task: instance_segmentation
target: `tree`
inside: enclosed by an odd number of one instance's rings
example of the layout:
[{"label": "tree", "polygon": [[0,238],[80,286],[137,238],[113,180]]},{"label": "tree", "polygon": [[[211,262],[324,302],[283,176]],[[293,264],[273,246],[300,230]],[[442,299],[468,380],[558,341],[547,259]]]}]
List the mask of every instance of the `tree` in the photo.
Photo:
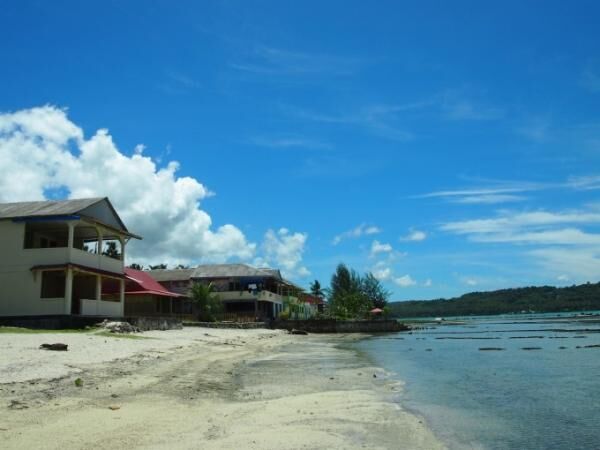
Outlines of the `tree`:
[{"label": "tree", "polygon": [[314,280],[314,282],[310,284],[310,294],[314,296],[320,298],[324,297],[324,292],[321,287],[320,283],[318,280]]},{"label": "tree", "polygon": [[167,264],[161,263],[163,264],[153,265],[149,265],[149,269],[152,270],[162,270],[167,269]]},{"label": "tree", "polygon": [[128,267],[135,270],[143,270],[143,265],[137,264],[138,263],[133,263],[128,266]]},{"label": "tree", "polygon": [[362,291],[364,295],[368,297],[374,307],[384,309],[388,302],[388,300],[391,294],[388,290],[386,290],[378,279],[369,271],[362,279]]},{"label": "tree", "polygon": [[372,307],[372,302],[365,294],[363,290],[361,277],[356,271],[349,269],[342,263],[337,266],[336,271],[332,276],[329,292],[329,297],[330,311],[334,316],[342,318],[356,318],[365,316]]},{"label": "tree", "polygon": [[106,247],[102,253],[105,256],[116,259],[120,259],[120,252],[116,245],[116,241],[109,241],[106,243]]},{"label": "tree", "polygon": [[218,295],[214,293],[212,283],[207,284],[199,283],[193,283],[190,294],[193,301],[197,306],[199,311],[198,313],[198,317],[200,321],[212,322],[217,320],[217,315],[223,311],[223,305]]}]

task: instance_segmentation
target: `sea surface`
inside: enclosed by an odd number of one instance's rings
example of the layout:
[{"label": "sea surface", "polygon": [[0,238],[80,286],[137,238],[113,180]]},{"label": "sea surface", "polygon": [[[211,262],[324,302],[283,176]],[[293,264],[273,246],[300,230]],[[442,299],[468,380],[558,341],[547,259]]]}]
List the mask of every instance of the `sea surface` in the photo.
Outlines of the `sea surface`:
[{"label": "sea surface", "polygon": [[[383,367],[405,383],[403,393],[398,397],[402,406],[422,416],[438,437],[452,449],[600,449],[600,316],[580,317],[573,315],[541,314],[476,317],[447,319],[440,324],[434,322],[420,324],[422,329],[390,335],[381,335],[358,342],[355,346],[379,366]],[[481,350],[492,347],[498,350]]]}]

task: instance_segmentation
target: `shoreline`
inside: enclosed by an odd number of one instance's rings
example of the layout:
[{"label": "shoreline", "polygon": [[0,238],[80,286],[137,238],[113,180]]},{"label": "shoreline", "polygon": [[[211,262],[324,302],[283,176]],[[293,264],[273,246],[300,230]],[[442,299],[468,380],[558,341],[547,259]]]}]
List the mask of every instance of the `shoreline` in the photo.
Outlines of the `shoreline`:
[{"label": "shoreline", "polygon": [[[70,339],[70,352],[44,352],[35,354],[55,363],[86,342],[91,350],[101,344],[111,346],[123,342],[119,359],[68,363],[67,372],[58,378],[5,382],[11,369],[4,356],[0,360],[0,436],[6,449],[34,447],[70,449],[81,448],[254,448],[258,449],[283,448],[388,448],[427,449],[444,448],[420,418],[405,410],[392,398],[398,396],[401,384],[390,378],[384,370],[373,366],[355,350],[342,345],[359,337],[321,335],[295,336],[268,330],[222,330],[200,328],[142,333],[148,340],[51,333],[54,340]],[[49,335],[0,334],[0,349],[4,351],[9,341],[16,342],[23,336],[37,336],[37,342],[48,341]],[[75,378],[82,379],[82,387],[75,386]],[[21,351],[25,358],[34,349]]]}]

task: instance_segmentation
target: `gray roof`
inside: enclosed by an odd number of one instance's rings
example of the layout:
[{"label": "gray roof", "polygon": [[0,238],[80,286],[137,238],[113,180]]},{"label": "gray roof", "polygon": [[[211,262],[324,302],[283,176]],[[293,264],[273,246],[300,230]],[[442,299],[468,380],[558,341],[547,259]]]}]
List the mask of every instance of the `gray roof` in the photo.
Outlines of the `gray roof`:
[{"label": "gray roof", "polygon": [[0,203],[0,219],[6,219],[30,217],[45,216],[55,216],[75,214],[90,206],[103,200],[105,198],[88,198],[86,199],[80,199],[53,201],[36,201],[28,202]]},{"label": "gray roof", "polygon": [[159,282],[170,281],[185,281],[191,279],[192,274],[194,271],[194,269],[158,269],[154,270],[151,270],[146,273]]},{"label": "gray roof", "polygon": [[129,232],[107,197],[61,200],[34,201],[28,202],[0,203],[0,220],[13,219],[25,219],[35,217],[51,217],[75,215],[90,219],[109,228],[117,229],[125,233],[131,237],[141,239],[141,237]]},{"label": "gray roof", "polygon": [[259,269],[246,264],[208,264],[198,266],[194,271],[192,277],[197,279],[206,278],[224,278],[247,277],[272,277],[281,280],[281,276],[277,269]]},{"label": "gray roof", "polygon": [[192,279],[207,279],[230,278],[251,278],[270,277],[283,282],[291,284],[283,279],[278,269],[256,268],[246,264],[208,264],[199,266],[194,269],[164,269],[148,271],[148,274],[158,281],[180,281]]}]

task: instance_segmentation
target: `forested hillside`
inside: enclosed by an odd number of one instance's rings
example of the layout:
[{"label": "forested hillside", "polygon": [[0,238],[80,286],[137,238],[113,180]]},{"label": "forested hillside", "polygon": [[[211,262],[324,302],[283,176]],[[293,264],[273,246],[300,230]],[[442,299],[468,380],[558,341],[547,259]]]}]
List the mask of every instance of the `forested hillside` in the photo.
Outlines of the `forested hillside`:
[{"label": "forested hillside", "polygon": [[406,301],[389,303],[392,314],[397,317],[415,317],[499,314],[525,311],[546,312],[592,310],[600,310],[600,283],[589,283],[560,288],[548,286],[516,288],[485,292],[472,292],[456,298],[421,301]]}]

